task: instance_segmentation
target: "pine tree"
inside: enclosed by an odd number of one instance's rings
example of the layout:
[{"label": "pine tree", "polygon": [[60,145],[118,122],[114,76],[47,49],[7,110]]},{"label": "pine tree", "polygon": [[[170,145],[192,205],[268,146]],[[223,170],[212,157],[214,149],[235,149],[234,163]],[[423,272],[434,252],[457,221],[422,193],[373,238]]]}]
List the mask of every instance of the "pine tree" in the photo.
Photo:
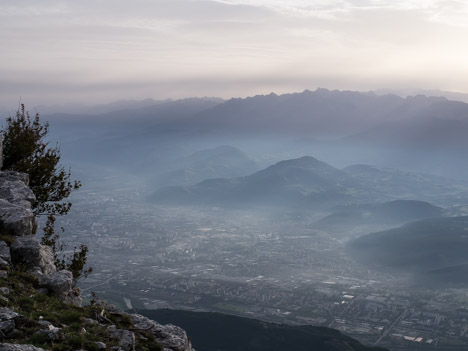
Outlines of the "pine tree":
[{"label": "pine tree", "polygon": [[91,272],[91,268],[86,268],[88,248],[85,244],[74,248],[74,254],[70,257],[64,256],[62,252],[66,246],[55,229],[56,216],[66,215],[71,210],[72,202],[66,200],[73,191],[79,189],[82,184],[78,181],[71,181],[71,170],[66,170],[60,163],[61,154],[59,146],[51,147],[46,139],[49,129],[49,122],[42,123],[38,112],[33,119],[22,103],[21,108],[17,110],[15,116],[6,118],[6,126],[1,132],[3,139],[3,169],[25,173],[29,174],[29,185],[36,197],[36,201],[33,205],[33,209],[36,216],[48,216],[41,240],[42,244],[51,246],[54,252],[56,266],[60,269],[69,269],[73,274],[75,282],[81,277],[85,277]]}]

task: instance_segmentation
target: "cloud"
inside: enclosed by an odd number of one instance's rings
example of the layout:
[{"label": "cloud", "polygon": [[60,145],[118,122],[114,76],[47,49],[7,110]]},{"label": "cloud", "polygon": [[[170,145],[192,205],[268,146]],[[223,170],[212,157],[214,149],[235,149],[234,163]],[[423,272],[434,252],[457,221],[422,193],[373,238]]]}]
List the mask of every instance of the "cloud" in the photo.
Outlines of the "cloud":
[{"label": "cloud", "polygon": [[36,0],[0,1],[0,43],[3,49],[0,70],[0,104],[13,98],[15,105],[19,96],[40,96],[44,103],[54,103],[56,98],[72,100],[87,99],[117,99],[136,95],[157,98],[203,95],[242,96],[267,91],[299,90],[329,84],[329,88],[351,88],[394,87],[427,84],[427,88],[455,89],[468,91],[467,50],[464,42],[467,34],[468,3],[454,0],[289,0],[221,0],[217,1],[177,0],[101,0],[42,0],[39,6]]}]

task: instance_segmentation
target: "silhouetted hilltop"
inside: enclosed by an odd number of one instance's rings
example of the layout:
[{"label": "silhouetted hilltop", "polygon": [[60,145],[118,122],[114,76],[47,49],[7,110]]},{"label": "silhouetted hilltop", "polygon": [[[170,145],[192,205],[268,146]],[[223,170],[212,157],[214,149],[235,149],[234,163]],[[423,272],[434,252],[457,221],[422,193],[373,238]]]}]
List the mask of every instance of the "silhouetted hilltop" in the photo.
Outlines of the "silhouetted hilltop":
[{"label": "silhouetted hilltop", "polygon": [[245,318],[217,313],[180,311],[176,310],[164,309],[160,310],[143,310],[138,312],[150,318],[156,318],[164,323],[174,323],[182,326],[191,336],[192,342],[197,351],[308,351],[312,350],[329,351],[358,351],[385,350],[377,347],[367,347],[355,340],[342,334],[336,330],[324,327],[302,326],[293,326],[269,323],[253,319]]},{"label": "silhouetted hilltop", "polygon": [[350,200],[363,191],[358,181],[344,172],[312,157],[306,156],[297,159],[282,161],[265,169],[246,177],[232,178],[208,179],[193,186],[183,187],[169,187],[158,190],[152,197],[153,201],[176,204],[192,204],[190,203],[217,205],[256,205],[279,206],[304,205],[317,205],[324,206]]}]

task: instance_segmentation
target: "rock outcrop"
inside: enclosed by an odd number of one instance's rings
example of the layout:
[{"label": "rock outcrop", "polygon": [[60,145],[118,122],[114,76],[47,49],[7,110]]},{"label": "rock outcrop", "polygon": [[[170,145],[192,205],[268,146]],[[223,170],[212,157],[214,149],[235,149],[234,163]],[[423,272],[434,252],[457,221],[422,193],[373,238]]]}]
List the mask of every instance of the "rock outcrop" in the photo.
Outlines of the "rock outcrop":
[{"label": "rock outcrop", "polygon": [[27,235],[29,236],[16,237],[14,242],[10,245],[10,251],[13,258],[13,263],[16,265],[22,265],[25,270],[36,275],[51,274],[56,273],[56,268],[54,262],[54,257],[52,249],[50,247],[40,244],[35,235]]},{"label": "rock outcrop", "polygon": [[162,325],[141,315],[137,314],[131,314],[130,317],[135,327],[142,330],[146,330],[150,332],[156,339],[159,343],[167,349],[175,351],[186,351],[191,350],[191,345],[189,340],[185,331],[179,327],[171,324],[166,325]]},{"label": "rock outcrop", "polygon": [[34,231],[36,223],[32,209],[32,205],[36,200],[34,194],[28,186],[29,180],[27,175],[16,172],[0,172],[0,231],[6,234],[10,234],[14,236],[22,236],[29,235]]},{"label": "rock outcrop", "polygon": [[36,200],[34,194],[28,186],[28,175],[16,172],[0,172],[0,234],[9,240],[10,244],[0,239],[0,276],[5,276],[8,270],[21,270],[36,276],[39,280],[40,285],[44,292],[55,295],[65,302],[77,305],[81,305],[81,298],[74,287],[72,273],[68,271],[62,271],[58,272],[54,263],[54,253],[49,246],[41,245],[35,234],[36,222],[32,207]]}]

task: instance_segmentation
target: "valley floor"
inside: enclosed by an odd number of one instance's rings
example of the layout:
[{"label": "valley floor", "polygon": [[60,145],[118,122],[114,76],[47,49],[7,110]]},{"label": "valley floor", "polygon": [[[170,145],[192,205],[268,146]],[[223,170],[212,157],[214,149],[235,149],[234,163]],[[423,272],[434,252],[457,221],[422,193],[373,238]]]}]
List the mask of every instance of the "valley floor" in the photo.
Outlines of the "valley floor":
[{"label": "valley floor", "polygon": [[106,189],[100,184],[91,184],[73,196],[73,211],[63,221],[68,242],[87,242],[90,247],[90,260],[95,272],[80,285],[86,295],[92,291],[126,309],[154,309],[167,307],[181,309],[215,311],[289,324],[312,324],[332,327],[358,339],[365,344],[386,347],[392,350],[468,350],[468,291],[461,289],[432,290],[417,286],[413,281],[414,277],[379,272],[360,265],[344,254],[344,243],[351,238],[383,228],[360,228],[358,232],[332,234],[313,229],[312,223],[325,214],[300,211],[254,212],[241,210],[228,212],[217,208],[197,209],[159,207],[144,201],[145,189],[137,182],[118,186],[118,180],[108,179]]}]

